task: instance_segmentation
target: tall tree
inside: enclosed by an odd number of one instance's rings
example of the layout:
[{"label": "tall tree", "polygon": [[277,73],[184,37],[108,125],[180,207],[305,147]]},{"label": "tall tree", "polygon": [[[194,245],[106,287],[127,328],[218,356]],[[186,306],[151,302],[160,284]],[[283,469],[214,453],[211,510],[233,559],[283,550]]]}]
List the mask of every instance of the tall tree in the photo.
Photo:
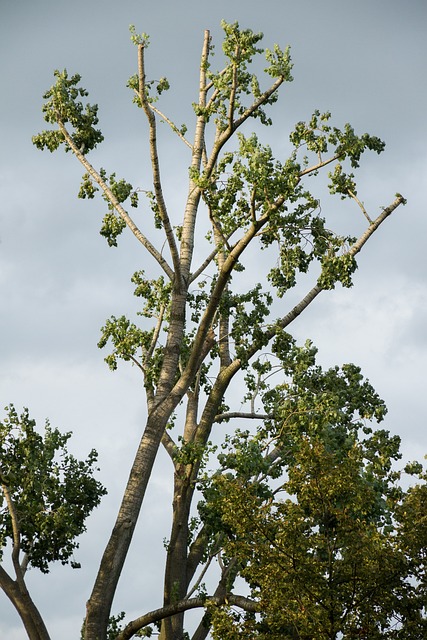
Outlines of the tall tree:
[{"label": "tall tree", "polygon": [[[161,640],[183,639],[185,609],[227,602],[254,612],[259,610],[258,602],[227,591],[239,569],[238,561],[223,565],[218,585],[209,599],[204,593],[194,594],[213,558],[219,553],[225,536],[196,515],[194,500],[198,483],[203,480],[214,425],[223,422],[243,419],[252,424],[275,419],[281,403],[273,402],[272,373],[287,375],[290,354],[296,358],[299,352],[289,332],[291,323],[322,293],[340,284],[349,288],[356,266],[356,256],[378,228],[405,200],[400,194],[373,219],[359,198],[354,173],[365,150],[381,153],[385,144],[378,138],[365,133],[359,136],[348,123],[342,129],[332,125],[330,113],[314,112],[307,122],[298,122],[289,137],[292,149],[285,161],[276,160],[270,147],[261,143],[256,134],[246,133],[249,120],[270,126],[267,108],[277,101],[280,87],[292,80],[289,48],[261,49],[262,34],[222,22],[224,67],[213,71],[211,36],[205,31],[200,64],[199,95],[194,105],[194,130],[176,124],[156,106],[159,96],[170,87],[166,79],[148,80],[144,66],[149,37],[131,32],[137,49],[138,71],[127,83],[147,121],[152,183],[138,188],[89,162],[89,153],[102,142],[97,105],[83,104],[88,92],[80,86],[81,76],[55,71],[56,82],[45,95],[44,118],[53,127],[33,137],[36,147],[56,151],[61,145],[85,167],[79,197],[92,199],[99,190],[108,207],[100,232],[113,247],[126,227],[155,262],[149,279],[142,270],[132,275],[136,296],[140,298],[142,320],[136,323],[124,316],[109,318],[103,328],[99,347],[112,346],[106,361],[113,370],[121,359],[135,364],[144,380],[147,417],[114,527],[104,552],[88,604],[84,629],[85,640],[105,640],[114,596],[133,535],[158,450],[162,444],[170,456],[173,472],[173,515],[166,560],[163,603],[159,609],[128,623],[117,637],[128,638],[151,623],[161,621]],[[157,139],[158,118],[167,123],[184,147],[189,174],[188,193],[180,216],[170,211],[164,194]],[[354,203],[356,211],[366,219],[366,229],[359,238],[348,235],[335,233],[321,214],[319,199],[307,185],[310,178],[324,172],[331,194]],[[130,214],[128,204],[146,213],[147,205],[139,202],[141,193],[146,196],[155,226],[164,233],[158,247]],[[287,293],[307,274],[311,287],[298,303],[286,307]],[[255,59],[265,57],[265,73],[261,78],[251,71]],[[264,450],[263,465],[276,465],[276,453]],[[201,624],[193,638],[205,638],[209,629]],[[259,474],[259,460],[252,470],[255,477]],[[311,363],[297,358],[300,368]]]}]

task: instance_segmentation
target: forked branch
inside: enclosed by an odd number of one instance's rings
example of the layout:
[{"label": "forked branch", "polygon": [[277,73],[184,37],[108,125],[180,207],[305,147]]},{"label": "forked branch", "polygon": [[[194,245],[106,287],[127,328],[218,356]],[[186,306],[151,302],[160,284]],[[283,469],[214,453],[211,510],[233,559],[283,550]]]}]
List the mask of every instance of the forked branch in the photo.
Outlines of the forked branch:
[{"label": "forked branch", "polygon": [[72,150],[74,154],[81,163],[92,178],[99,186],[108,200],[138,240],[156,260],[171,281],[175,274],[166,260],[141,231],[117,199],[111,190],[99,174],[75,144],[71,136],[62,121],[58,118],[58,125],[67,143]]},{"label": "forked branch", "polygon": [[[192,150],[192,145],[185,137],[174,123],[161,111],[151,103],[149,103],[149,108],[155,113],[170,126],[174,133],[176,133],[181,140]],[[138,95],[139,97],[139,92]]]},{"label": "forked branch", "polygon": [[6,482],[2,481],[1,487],[5,497],[7,506],[11,519],[13,536],[12,560],[16,578],[16,582],[11,578],[0,564],[0,586],[13,604],[20,616],[30,640],[50,640],[48,632],[39,611],[32,600],[25,584],[24,577],[29,561],[28,555],[26,553],[21,565],[19,561],[21,549],[21,536],[18,516],[14,502]]},{"label": "forked branch", "polygon": [[[199,423],[198,432],[198,438],[203,440],[205,433],[208,433],[213,420],[217,414],[216,409],[219,405],[231,381],[242,366],[242,360],[236,357],[229,365],[221,370],[214,384]],[[278,329],[283,329],[293,322],[313,301],[324,289],[319,285],[315,285],[297,305],[282,318],[278,320],[273,324],[266,328],[265,333],[266,339],[270,340],[273,339]],[[351,255],[356,255],[375,231],[394,210],[400,205],[406,202],[402,195],[397,194],[396,199],[386,208],[383,211],[347,252]],[[251,359],[259,350],[259,345],[255,344],[246,351],[245,361]],[[210,302],[213,304],[213,295]],[[199,330],[200,330],[203,320],[202,320]]]}]

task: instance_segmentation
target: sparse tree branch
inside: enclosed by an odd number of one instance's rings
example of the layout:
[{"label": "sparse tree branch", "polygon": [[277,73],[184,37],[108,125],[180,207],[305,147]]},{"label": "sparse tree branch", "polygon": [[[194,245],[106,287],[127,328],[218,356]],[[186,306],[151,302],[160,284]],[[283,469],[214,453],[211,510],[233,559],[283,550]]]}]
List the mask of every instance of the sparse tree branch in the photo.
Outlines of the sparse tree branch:
[{"label": "sparse tree branch", "polygon": [[361,251],[362,248],[367,241],[378,228],[393,212],[398,206],[407,204],[405,198],[400,194],[396,194],[395,200],[387,207],[383,209],[382,213],[373,221],[367,229],[348,251],[350,255],[354,256]]},{"label": "sparse tree branch", "polygon": [[[218,76],[216,77],[221,77],[226,73],[228,69],[228,65],[221,70],[221,71],[216,74]],[[214,88],[214,82],[212,81],[205,86],[205,90],[206,94],[213,86]],[[207,106],[211,106],[211,101],[210,101]],[[212,96],[211,99],[212,101]]]},{"label": "sparse tree branch", "polygon": [[[294,308],[267,331],[272,339],[276,331],[276,327],[284,328],[296,319],[313,301],[324,288],[316,284],[299,303]],[[390,206],[385,209],[354,244],[348,251],[348,254],[354,256],[361,250],[363,246],[380,225],[400,204],[404,203],[404,198],[399,195]],[[251,349],[251,356],[257,351]]]},{"label": "sparse tree branch", "polygon": [[315,172],[324,167],[330,164],[335,161],[339,158],[339,155],[334,155],[334,156],[324,161],[321,161],[317,164],[305,169],[298,174],[300,178],[311,173]]},{"label": "sparse tree branch", "polygon": [[194,584],[187,593],[186,598],[189,598],[196,592],[200,585],[210,566],[212,561],[216,554],[210,554],[199,576]]},{"label": "sparse tree branch", "polygon": [[144,359],[144,366],[148,366],[149,361],[151,358],[155,349],[159,336],[163,322],[164,314],[166,309],[165,305],[161,305],[160,312],[149,348],[146,353]]},{"label": "sparse tree branch", "polygon": [[190,546],[187,558],[187,576],[190,583],[198,567],[202,561],[206,548],[206,546],[209,540],[209,535],[205,526],[203,526],[197,534]]},{"label": "sparse tree branch", "polygon": [[275,82],[253,102],[251,106],[247,108],[241,116],[235,120],[221,133],[217,129],[217,133],[216,137],[209,160],[205,169],[205,174],[209,176],[217,162],[220,153],[222,149],[238,128],[256,112],[278,89],[285,80],[285,76],[279,76]]},{"label": "sparse tree branch", "polygon": [[68,131],[60,119],[58,119],[58,125],[67,143],[70,147],[77,158],[85,168],[89,174],[100,187],[109,201],[127,225],[134,235],[139,241],[155,259],[163,270],[170,280],[173,280],[174,274],[171,268],[165,259],[157,249],[152,244],[148,239],[139,229],[132,219],[114,195],[109,187],[80,150],[78,149]]},{"label": "sparse tree branch", "polygon": [[173,463],[174,461],[174,456],[175,456],[178,449],[178,448],[175,442],[171,436],[168,430],[165,430],[162,437],[162,444],[169,456]]},{"label": "sparse tree branch", "polygon": [[368,221],[371,226],[373,222],[369,216],[363,204],[358,198],[356,194],[354,193],[349,189],[348,192],[350,196],[354,199],[360,208],[363,214]]},{"label": "sparse tree branch", "polygon": [[157,147],[157,143],[156,120],[147,98],[145,83],[144,54],[144,45],[139,43],[138,50],[139,97],[149,124],[149,141],[153,180],[154,190],[160,218],[164,229],[172,259],[176,276],[180,281],[181,275],[181,265],[179,257],[179,253],[176,245],[175,236],[171,225],[164,199],[161,181],[159,161]]},{"label": "sparse tree branch", "polygon": [[149,348],[143,355],[143,369],[148,410],[151,410],[153,406],[155,397],[153,383],[148,376],[151,358],[156,347],[163,322],[164,315],[166,308],[164,304],[160,308],[159,316],[154,330],[152,339]]},{"label": "sparse tree branch", "polygon": [[[190,283],[194,282],[205,270],[218,254],[218,252],[222,250],[222,247],[219,243],[211,252],[197,269],[193,274],[192,272],[190,279]],[[236,232],[234,231],[224,236],[224,241],[228,242],[232,236]]]},{"label": "sparse tree branch", "polygon": [[252,225],[234,246],[227,256],[220,271],[213,291],[201,320],[195,337],[190,355],[185,369],[173,389],[172,394],[181,395],[188,387],[192,377],[201,364],[200,355],[202,349],[209,331],[212,330],[212,322],[216,312],[222,295],[228,283],[230,275],[240,256],[259,230],[268,221],[268,215],[264,215],[257,223]]},{"label": "sparse tree branch", "polygon": [[233,122],[232,129],[231,133],[235,131],[265,103],[279,88],[285,80],[285,76],[279,76],[274,83],[255,100],[245,111],[240,117]]},{"label": "sparse tree branch", "polygon": [[142,372],[144,373],[144,368],[141,364],[137,358],[131,355],[130,354],[129,358],[133,364],[137,366],[141,371]]},{"label": "sparse tree branch", "polygon": [[[268,328],[265,332],[267,338],[272,339],[276,333],[278,328],[283,329],[293,322],[313,301],[323,290],[323,286],[315,285],[299,303],[293,307],[291,311]],[[401,204],[405,204],[405,199],[399,193],[392,204],[384,210],[349,250],[348,253],[354,256],[360,251],[369,238],[387,217]],[[215,396],[217,394],[222,396],[234,376],[241,367],[241,363],[240,359],[235,359],[228,367],[221,371],[214,385],[211,395]],[[252,358],[259,350],[259,346],[255,344],[247,350],[247,359]],[[206,420],[209,421],[209,416]]]},{"label": "sparse tree branch", "polygon": [[[316,284],[299,303],[287,314],[268,329],[266,330],[266,334],[273,338],[278,326],[282,329],[286,327],[298,317],[313,301],[324,288]],[[393,211],[400,205],[405,203],[405,199],[398,193],[395,199],[372,223],[354,244],[350,248],[347,253],[353,256],[360,252],[364,245],[376,230]],[[258,350],[253,346],[249,351],[248,356],[252,357]]]},{"label": "sparse tree branch", "polygon": [[212,227],[215,239],[215,243],[218,250],[218,252],[223,251],[225,246],[228,251],[231,251],[231,248],[228,242],[228,238],[224,234],[222,230],[221,226],[218,220],[216,220],[214,215],[210,206],[208,205],[209,218],[211,222]]},{"label": "sparse tree branch", "polygon": [[218,248],[216,246],[206,258],[202,264],[198,267],[196,271],[192,273],[189,282],[191,283],[195,281],[205,270],[209,265],[215,258],[218,252]]},{"label": "sparse tree branch", "polygon": [[[205,111],[206,105],[206,72],[208,64],[210,41],[210,32],[206,29],[204,36],[200,66],[199,85],[199,99],[198,108],[199,112],[196,119],[196,124],[191,165],[191,170],[196,172],[200,171],[202,161],[205,150],[205,139],[206,117]],[[191,269],[191,263],[193,256],[195,227],[197,215],[201,194],[201,190],[195,183],[194,179],[190,178],[189,191],[185,209],[182,229],[180,258],[186,286],[188,286]]]}]

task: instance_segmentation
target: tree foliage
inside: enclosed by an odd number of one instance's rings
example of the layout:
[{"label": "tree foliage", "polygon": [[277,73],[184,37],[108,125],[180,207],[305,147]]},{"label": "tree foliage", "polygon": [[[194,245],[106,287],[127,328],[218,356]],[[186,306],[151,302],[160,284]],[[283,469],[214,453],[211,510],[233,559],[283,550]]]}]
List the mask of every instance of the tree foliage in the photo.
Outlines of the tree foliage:
[{"label": "tree foliage", "polygon": [[[351,125],[335,126],[330,113],[317,110],[305,121],[298,122],[289,135],[290,153],[280,161],[260,138],[262,127],[272,125],[269,109],[278,99],[280,86],[292,81],[290,48],[262,49],[262,34],[223,22],[223,68],[214,69],[210,33],[205,31],[200,66],[199,95],[193,104],[194,126],[177,125],[157,107],[170,82],[146,78],[145,61],[149,38],[131,28],[131,39],[137,48],[138,70],[128,81],[135,103],[146,118],[152,175],[141,188],[90,162],[89,153],[102,142],[97,106],[82,102],[87,96],[79,75],[55,71],[55,85],[45,94],[44,117],[50,128],[32,138],[38,149],[71,151],[85,169],[78,197],[93,199],[98,191],[108,206],[100,230],[110,246],[116,246],[127,228],[154,261],[149,275],[140,270],[131,277],[141,307],[137,319],[119,313],[106,321],[98,346],[109,349],[105,359],[112,371],[123,361],[132,363],[143,378],[147,417],[123,499],[89,599],[83,633],[85,640],[124,639],[152,633],[157,624],[162,640],[186,638],[184,612],[192,608],[206,609],[193,640],[204,640],[211,629],[216,638],[259,637],[310,638],[363,637],[418,638],[425,624],[424,597],[425,525],[421,511],[425,485],[420,483],[406,493],[397,484],[398,439],[369,425],[384,418],[386,406],[353,363],[323,371],[316,363],[313,344],[298,345],[290,332],[292,323],[323,291],[351,286],[358,253],[381,225],[405,200],[400,194],[373,219],[358,195],[355,173],[366,151],[382,152],[385,144],[374,135],[356,133]],[[111,617],[114,595],[132,539],[156,456],[161,444],[170,456],[173,488],[172,525],[166,548],[164,592],[159,608],[125,623],[122,614]],[[157,130],[159,118],[184,146],[184,166],[188,167],[188,189],[181,215],[168,207],[161,177]],[[338,196],[349,224],[347,234],[336,233],[322,213],[316,187],[322,174],[332,196]],[[350,204],[367,221],[364,233],[355,238]],[[164,234],[160,246],[150,239],[150,225],[140,225],[151,213],[152,227]],[[247,582],[248,595],[235,594],[238,577]],[[227,434],[221,446],[213,442],[224,424]],[[408,526],[408,513],[418,520],[414,531]],[[264,75],[253,72],[263,58]],[[312,283],[306,294],[299,294],[304,282]],[[256,132],[247,132],[251,120]]]},{"label": "tree foliage", "polygon": [[[211,606],[208,610],[215,638],[234,640],[241,637],[262,638],[423,638],[427,630],[425,576],[425,530],[420,511],[413,514],[414,530],[407,519],[413,499],[418,504],[426,484],[414,486],[406,495],[399,485],[401,473],[394,468],[400,457],[400,438],[382,430],[375,430],[365,421],[375,416],[381,421],[385,412],[383,403],[353,365],[324,372],[313,363],[301,375],[297,374],[286,388],[286,400],[279,402],[279,418],[260,429],[255,440],[247,431],[236,435],[221,455],[222,473],[208,477],[202,484],[205,501],[201,508],[204,523],[222,536],[221,547],[225,566],[238,565],[240,574],[249,585],[251,598],[258,603],[258,614]],[[407,473],[419,472],[421,467],[408,465]],[[409,538],[416,543],[409,552]]]}]

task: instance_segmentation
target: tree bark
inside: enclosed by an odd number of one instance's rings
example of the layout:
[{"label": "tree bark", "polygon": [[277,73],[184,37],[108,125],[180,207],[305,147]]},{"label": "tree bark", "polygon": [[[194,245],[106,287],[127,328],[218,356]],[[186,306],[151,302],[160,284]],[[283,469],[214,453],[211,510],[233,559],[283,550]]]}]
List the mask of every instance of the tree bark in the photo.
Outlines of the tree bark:
[{"label": "tree bark", "polygon": [[106,636],[106,631],[112,603],[116,589],[132,538],[154,462],[160,443],[165,424],[160,419],[156,420],[156,416],[150,416],[139,446],[135,458],[116,521],[109,540],[104,552],[93,590],[87,605],[87,612],[85,626],[85,640],[104,640]]},{"label": "tree bark", "polygon": [[[185,598],[188,589],[187,564],[189,529],[189,515],[193,491],[189,485],[188,478],[185,473],[185,465],[179,465],[175,473],[173,508],[173,520],[170,540],[168,545],[166,563],[164,589],[164,606],[168,606]],[[166,618],[162,621],[160,640],[182,640],[183,634],[184,612],[179,612],[172,617]]]},{"label": "tree bark", "polygon": [[31,598],[23,580],[19,583],[11,578],[4,569],[0,565],[0,586],[15,608],[21,619],[29,639],[32,640],[50,640],[49,634],[39,611]]},{"label": "tree bark", "polygon": [[187,611],[196,608],[203,608],[209,602],[219,606],[226,604],[238,607],[246,611],[255,612],[259,612],[259,607],[258,603],[244,596],[236,595],[230,593],[222,597],[196,597],[177,602],[167,607],[163,607],[145,614],[139,618],[130,622],[117,636],[116,640],[129,640],[134,636],[137,631],[166,617],[182,611]]}]

